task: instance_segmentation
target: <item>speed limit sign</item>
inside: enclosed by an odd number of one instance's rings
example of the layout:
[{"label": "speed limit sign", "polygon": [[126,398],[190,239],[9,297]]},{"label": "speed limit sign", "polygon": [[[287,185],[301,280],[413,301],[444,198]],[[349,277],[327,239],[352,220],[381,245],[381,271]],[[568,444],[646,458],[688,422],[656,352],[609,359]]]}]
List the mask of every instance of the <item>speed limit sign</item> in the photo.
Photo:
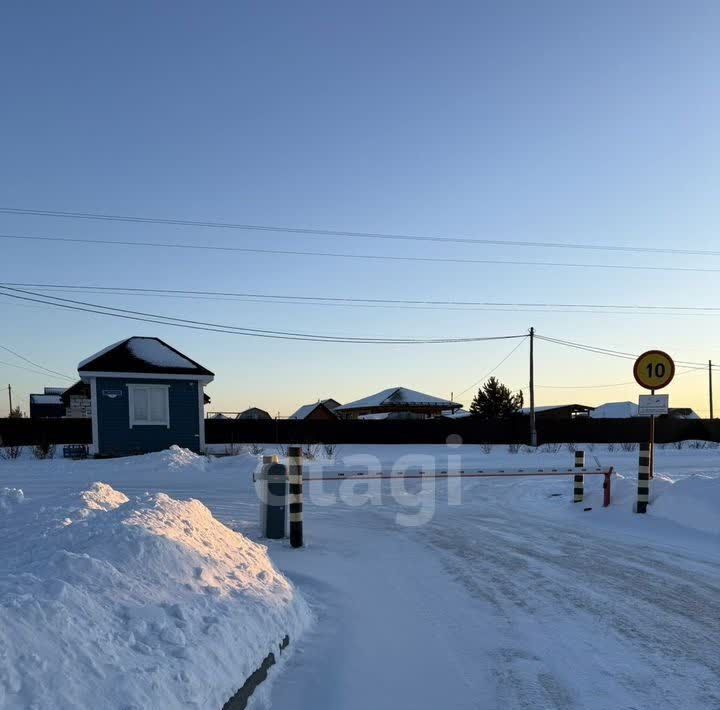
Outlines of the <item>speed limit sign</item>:
[{"label": "speed limit sign", "polygon": [[659,350],[651,350],[644,353],[638,357],[635,363],[633,373],[637,383],[646,389],[655,390],[663,388],[671,382],[675,373],[675,366],[673,360],[667,353]]}]

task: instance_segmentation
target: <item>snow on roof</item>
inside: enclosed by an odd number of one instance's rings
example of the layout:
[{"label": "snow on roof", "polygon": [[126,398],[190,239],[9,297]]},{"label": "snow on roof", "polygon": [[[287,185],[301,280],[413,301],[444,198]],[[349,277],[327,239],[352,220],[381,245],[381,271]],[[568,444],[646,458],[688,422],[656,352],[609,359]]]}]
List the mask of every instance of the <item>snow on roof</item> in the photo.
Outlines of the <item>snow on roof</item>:
[{"label": "snow on roof", "polygon": [[442,412],[442,415],[447,418],[458,419],[467,417],[472,416],[472,413],[466,410],[461,409],[454,412],[450,411],[450,410]]},{"label": "snow on roof", "polygon": [[298,410],[289,417],[291,419],[304,419],[323,402],[317,402],[315,403],[301,406]]},{"label": "snow on roof", "polygon": [[[549,411],[557,409],[566,408],[576,408],[584,410],[592,410],[593,408],[589,406],[574,403],[572,404],[564,404],[552,405],[536,406],[535,411],[536,413],[545,411]],[[522,414],[530,414],[530,407],[524,407],[520,410]]]},{"label": "snow on roof", "polygon": [[589,415],[592,418],[629,418],[638,416],[638,406],[629,400],[624,402],[615,402],[603,404],[595,408]]},{"label": "snow on roof", "polygon": [[51,394],[30,394],[30,401],[35,404],[62,404],[62,400],[61,395]]},{"label": "snow on roof", "polygon": [[699,415],[691,408],[679,407],[681,408],[674,408],[670,407],[669,412],[670,416],[677,418],[688,419],[700,419]]},{"label": "snow on roof", "polygon": [[62,395],[67,388],[68,387],[44,387],[44,395]]},{"label": "snow on roof", "polygon": [[159,338],[135,336],[113,344],[82,361],[78,366],[78,371],[95,372],[128,372],[180,374],[199,374],[213,376],[210,371],[183,355]]},{"label": "snow on roof", "polygon": [[394,387],[364,398],[337,407],[338,411],[367,408],[371,407],[436,406],[447,408],[459,407],[459,404],[423,393],[402,387]]},{"label": "snow on roof", "polygon": [[150,364],[160,367],[167,367],[189,369],[194,369],[195,365],[189,360],[173,350],[160,341],[153,338],[147,338],[135,337],[128,340],[127,345],[129,351],[136,357]]}]

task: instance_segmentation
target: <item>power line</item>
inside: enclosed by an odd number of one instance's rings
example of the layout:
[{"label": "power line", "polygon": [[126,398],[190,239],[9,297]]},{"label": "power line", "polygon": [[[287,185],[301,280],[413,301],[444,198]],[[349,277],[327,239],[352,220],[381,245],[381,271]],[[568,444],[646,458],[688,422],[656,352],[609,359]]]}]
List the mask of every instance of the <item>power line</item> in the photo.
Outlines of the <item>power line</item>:
[{"label": "power line", "polygon": [[[542,385],[536,384],[535,387],[546,389],[597,389],[612,388],[624,386],[637,386],[637,384],[634,380],[617,383],[592,385]],[[692,367],[680,372],[676,373],[676,377],[682,376],[691,373],[696,373],[701,371],[701,368],[696,367]]]},{"label": "power line", "polygon": [[312,305],[349,305],[365,307],[391,307],[412,306],[455,307],[459,310],[474,310],[475,306],[484,311],[491,308],[504,309],[527,309],[531,312],[545,312],[537,309],[572,309],[567,311],[550,310],[549,312],[608,313],[619,311],[639,311],[638,315],[649,315],[656,311],[661,315],[681,315],[687,314],[708,315],[720,315],[720,306],[689,306],[622,304],[570,303],[544,302],[535,303],[525,302],[405,299],[395,299],[291,295],[266,293],[147,288],[119,286],[84,285],[13,282],[1,282],[1,285],[68,292],[79,291],[102,294],[183,297],[195,298],[206,297],[217,297],[221,300],[241,299],[251,302],[277,303],[290,302]]},{"label": "power line", "polygon": [[[23,370],[37,374],[47,376],[48,373],[43,371],[30,368],[17,364],[4,361],[0,361],[0,365],[3,365]],[[64,375],[60,375],[70,380],[74,379]]]},{"label": "power line", "polygon": [[609,270],[691,273],[720,273],[720,268],[661,266],[614,264],[580,263],[541,261],[500,260],[463,258],[407,256],[368,254],[354,254],[341,252],[307,251],[193,244],[162,242],[98,239],[28,235],[0,234],[0,239],[37,241],[59,243],[69,243],[157,248],[280,255],[379,261],[425,263],[473,264],[565,268],[575,268]]},{"label": "power line", "polygon": [[524,338],[518,342],[504,358],[494,367],[486,373],[479,379],[457,395],[458,399],[468,391],[472,389],[491,375],[511,357],[523,343],[528,336],[524,336]]},{"label": "power line", "polygon": [[525,335],[449,338],[384,338],[333,336],[251,328],[187,319],[107,306],[52,296],[46,296],[30,291],[0,286],[0,294],[11,298],[39,303],[50,306],[108,316],[204,331],[277,339],[317,342],[363,344],[443,344],[477,342],[521,338]]},{"label": "power line", "polygon": [[480,238],[356,231],[236,223],[157,217],[149,217],[96,213],[0,207],[0,213],[10,214],[87,220],[166,225],[296,234],[319,237],[341,237],[381,240],[389,240],[456,243],[533,248],[549,248],[637,253],[714,256],[720,256],[720,251],[656,247],[612,245],[608,244],[586,244],[575,242],[555,242],[519,240],[485,239]]},{"label": "power line", "polygon": [[[638,355],[621,351],[617,351],[555,338],[539,335],[535,335],[539,339],[548,342],[597,354],[624,359],[637,359]],[[700,363],[696,362],[675,360],[677,364],[689,366],[694,369],[701,369],[706,370],[708,366],[706,363]]]},{"label": "power line", "polygon": [[75,379],[71,377],[64,374],[50,369],[31,360],[17,352],[6,346],[0,344],[0,348],[8,352],[31,365],[42,370],[44,370],[49,374],[57,375],[70,380]]}]

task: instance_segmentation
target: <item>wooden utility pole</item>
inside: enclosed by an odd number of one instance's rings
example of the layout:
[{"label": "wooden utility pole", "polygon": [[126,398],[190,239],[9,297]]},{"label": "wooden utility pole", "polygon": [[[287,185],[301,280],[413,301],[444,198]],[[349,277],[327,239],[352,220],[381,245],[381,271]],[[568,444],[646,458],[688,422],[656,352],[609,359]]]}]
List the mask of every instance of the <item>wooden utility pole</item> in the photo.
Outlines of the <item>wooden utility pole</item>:
[{"label": "wooden utility pole", "polygon": [[10,384],[8,384],[8,389],[9,409],[9,416],[13,415],[12,414],[13,407],[12,400],[12,389]]},{"label": "wooden utility pole", "polygon": [[535,417],[535,404],[534,381],[534,327],[531,327],[529,332],[530,334],[530,352],[529,365],[530,369],[529,378],[530,406],[530,446],[537,447],[537,437]]},{"label": "wooden utility pole", "polygon": [[709,360],[708,370],[709,378],[709,413],[710,419],[714,419],[713,408],[713,396],[712,373],[712,362],[713,361]]}]

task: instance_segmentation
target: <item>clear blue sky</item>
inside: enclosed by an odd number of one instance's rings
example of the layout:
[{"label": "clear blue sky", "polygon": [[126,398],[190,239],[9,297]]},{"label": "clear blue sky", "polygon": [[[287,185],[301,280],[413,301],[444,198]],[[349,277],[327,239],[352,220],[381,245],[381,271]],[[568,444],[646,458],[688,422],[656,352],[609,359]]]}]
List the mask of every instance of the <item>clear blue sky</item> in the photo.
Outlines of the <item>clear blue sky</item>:
[{"label": "clear blue sky", "polygon": [[[505,239],[716,248],[720,214],[720,95],[718,89],[720,6],[715,2],[369,2],[247,3],[134,2],[6,3],[0,25],[0,204],[8,206],[340,229]],[[688,305],[720,305],[717,274],[369,261],[1,241],[3,277],[11,281],[268,292],[290,295]],[[306,344],[209,334],[58,311],[2,299],[2,344],[55,370],[74,374],[78,360],[110,343],[133,334],[159,335],[218,374],[210,390],[214,409],[238,410],[254,404],[287,415],[302,403],[330,395],[344,402],[398,384],[445,396],[464,390],[506,355],[514,343],[405,347]],[[460,336],[518,333],[532,325],[545,334],[631,352],[660,346],[682,360],[720,359],[716,317],[375,309],[92,295],[88,301],[247,326],[354,335]],[[182,242],[420,256],[720,267],[720,258],[359,240],[0,215],[0,233]],[[538,343],[537,382],[542,385],[593,385],[631,381],[630,363]],[[538,404],[636,399],[635,385],[615,389],[538,389]],[[703,373],[680,377],[670,389],[673,404],[707,408]],[[12,383],[26,408],[26,394],[60,381],[0,364],[0,381]],[[526,348],[521,348],[496,373],[513,388],[527,384]],[[4,350],[0,360],[24,365]]]}]

